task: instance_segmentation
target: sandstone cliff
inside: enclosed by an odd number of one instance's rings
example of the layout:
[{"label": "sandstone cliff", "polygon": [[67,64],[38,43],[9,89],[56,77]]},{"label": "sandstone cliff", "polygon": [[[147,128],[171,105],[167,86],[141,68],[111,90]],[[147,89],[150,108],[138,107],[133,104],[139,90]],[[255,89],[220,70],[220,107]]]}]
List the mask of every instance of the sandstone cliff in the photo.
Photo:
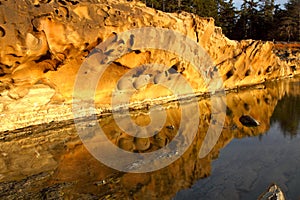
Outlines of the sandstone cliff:
[{"label": "sandstone cliff", "polygon": [[[267,80],[296,75],[299,71],[299,62],[295,64],[282,60],[273,53],[274,43],[248,40],[239,42],[230,40],[223,35],[221,29],[215,26],[213,18],[203,18],[187,13],[165,13],[148,8],[144,4],[137,2],[106,0],[81,1],[73,0],[52,0],[44,1],[40,0],[24,1],[0,1],[1,16],[0,21],[0,109],[1,131],[10,130],[30,125],[63,120],[72,118],[71,105],[74,83],[79,68],[83,61],[94,47],[115,33],[120,33],[130,29],[148,26],[165,28],[176,31],[187,36],[204,48],[212,59],[223,81],[223,86],[228,89],[261,83]],[[195,75],[192,67],[181,58],[170,53],[159,50],[141,50],[137,49],[112,63],[102,77],[97,89],[95,102],[99,105],[99,112],[105,112],[104,108],[109,108],[111,93],[120,77],[131,69],[143,64],[156,62],[170,67],[177,65],[182,67],[177,69],[191,84],[196,92],[205,92],[206,88],[202,78]],[[133,101],[142,99],[146,96],[153,98],[170,95],[166,90],[156,94],[158,87],[150,86],[138,92]],[[209,74],[211,69],[207,69]]]}]

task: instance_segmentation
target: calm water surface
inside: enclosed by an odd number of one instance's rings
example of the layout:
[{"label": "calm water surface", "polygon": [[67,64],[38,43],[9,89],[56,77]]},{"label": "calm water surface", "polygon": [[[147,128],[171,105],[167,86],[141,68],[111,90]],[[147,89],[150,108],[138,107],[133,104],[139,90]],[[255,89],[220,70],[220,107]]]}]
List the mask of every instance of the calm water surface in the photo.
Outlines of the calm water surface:
[{"label": "calm water surface", "polygon": [[[263,189],[268,187],[272,183],[277,183],[285,193],[287,199],[300,199],[300,136],[294,134],[300,132],[299,127],[291,133],[284,129],[278,121],[274,120],[271,124],[271,128],[263,135],[247,138],[239,139],[235,139],[223,149],[222,149],[218,158],[212,164],[212,170],[211,174],[208,178],[199,180],[189,189],[179,191],[173,199],[255,199],[262,193]],[[293,120],[298,120],[298,124],[300,119],[293,119],[289,117],[290,123],[293,123]],[[300,113],[299,106],[298,109],[294,111]]]},{"label": "calm water surface", "polygon": [[261,135],[232,140],[225,148],[221,150],[219,157],[212,163],[212,170],[211,174],[208,178],[199,180],[189,189],[182,190],[177,193],[174,199],[254,199],[260,195],[263,188],[267,188],[270,183],[275,183],[279,185],[285,193],[287,199],[300,199],[300,134],[300,102],[299,87],[300,83],[296,80],[292,80],[287,85],[287,93],[277,104],[270,120],[271,122],[270,129]]},{"label": "calm water surface", "polygon": [[[199,99],[199,107],[201,111],[198,133],[193,143],[183,156],[169,166],[157,171],[141,174],[119,172],[104,165],[94,158],[87,150],[79,138],[75,127],[72,121],[37,126],[0,134],[0,199],[7,199],[153,199],[255,199],[268,188],[271,183],[276,183],[281,187],[288,199],[300,199],[300,134],[300,78],[286,80],[269,83],[265,85],[229,93],[226,97],[227,112],[223,131],[213,148],[206,157],[200,159],[198,155],[203,142],[208,126],[211,122],[210,101],[206,99]],[[118,128],[111,116],[100,118],[99,123],[109,138],[114,144],[127,151],[144,153],[154,151],[161,148],[172,140],[176,134],[180,123],[180,109],[174,104],[168,105],[166,125],[157,135],[145,140],[141,140],[127,135]],[[260,127],[245,127],[238,120],[243,115],[250,115],[260,122]],[[149,116],[136,113],[132,113],[132,118],[138,124],[149,123]],[[89,134],[93,138],[95,134],[92,129]],[[185,140],[185,134],[180,139]]]}]

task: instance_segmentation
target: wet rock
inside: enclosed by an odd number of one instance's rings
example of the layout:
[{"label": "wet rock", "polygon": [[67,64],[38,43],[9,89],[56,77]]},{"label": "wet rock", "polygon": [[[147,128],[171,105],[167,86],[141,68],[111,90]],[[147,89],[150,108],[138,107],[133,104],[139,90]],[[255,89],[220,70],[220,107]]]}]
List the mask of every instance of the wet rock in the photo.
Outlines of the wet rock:
[{"label": "wet rock", "polygon": [[285,197],[283,192],[280,187],[275,184],[272,184],[268,189],[267,191],[262,194],[261,195],[258,199],[259,200],[285,200]]},{"label": "wet rock", "polygon": [[252,117],[248,115],[244,115],[240,117],[239,120],[244,126],[251,127],[255,127],[260,125],[260,123]]},{"label": "wet rock", "polygon": [[[197,135],[192,145],[180,158],[167,167],[157,171],[139,174],[134,174],[119,172],[103,165],[96,159],[91,154],[84,146],[79,137],[73,120],[56,123],[54,122],[13,131],[6,132],[0,135],[1,146],[0,159],[0,198],[5,199],[74,199],[171,199],[180,190],[189,188],[200,179],[210,176],[212,169],[211,163],[213,159],[217,159],[221,150],[235,138],[240,138],[258,135],[268,130],[270,119],[278,101],[285,95],[300,94],[299,85],[293,87],[289,84],[282,83],[275,86],[232,93],[227,95],[228,108],[230,112],[226,117],[223,132],[211,152],[203,159],[199,158],[198,153],[210,122],[211,108],[209,99],[202,99],[198,102],[201,113],[199,117],[200,122]],[[97,121],[83,123],[82,127],[96,123],[104,130],[107,136],[113,143],[130,152],[150,152],[164,147],[172,141],[178,139],[174,138],[178,131],[181,121],[181,110],[176,103],[168,103],[166,126],[151,138],[142,139],[126,136],[122,131],[118,129],[112,116],[102,117]],[[234,166],[247,174],[247,180],[237,175],[231,178],[228,174],[217,176],[218,180],[215,185],[203,184],[196,193],[205,199],[205,192],[214,195],[211,199],[231,199],[238,198],[241,191],[252,191],[258,177],[256,169],[246,165],[236,165]],[[260,121],[261,125],[254,129],[243,126],[238,121],[241,113],[247,113]],[[29,93],[31,97],[35,95],[41,98],[47,94],[42,93],[45,86],[40,86]],[[41,115],[40,111],[31,114],[41,119],[46,115],[53,115],[58,111],[49,109],[48,113]],[[287,163],[286,168],[290,173],[290,178],[297,172],[297,165],[291,165]],[[177,143],[178,148],[186,138],[188,134],[182,134]],[[186,125],[184,133],[189,133],[189,128],[194,124],[191,119]],[[226,168],[231,169],[236,174],[231,161],[227,161]],[[273,160],[270,166],[276,165],[276,158],[267,156],[264,158]],[[267,96],[272,97],[268,104],[263,100]],[[160,156],[170,157],[178,152],[174,152]],[[261,166],[260,160],[250,160],[250,162],[257,162],[256,166]],[[132,114],[132,119],[136,121],[139,115]],[[156,160],[151,160],[148,165],[154,165]],[[91,134],[89,138],[97,137],[97,134]],[[237,130],[227,128],[235,125]],[[48,93],[55,92],[48,87]],[[134,162],[132,167],[139,164],[139,162]],[[249,154],[249,150],[245,149],[245,154]],[[97,143],[101,148],[104,143]],[[261,174],[269,174],[266,170]],[[10,116],[6,116],[7,120],[10,121]],[[294,188],[297,192],[297,182]],[[267,177],[259,177],[265,180]],[[230,191],[237,189],[235,193]],[[243,105],[249,104],[248,108]]]}]

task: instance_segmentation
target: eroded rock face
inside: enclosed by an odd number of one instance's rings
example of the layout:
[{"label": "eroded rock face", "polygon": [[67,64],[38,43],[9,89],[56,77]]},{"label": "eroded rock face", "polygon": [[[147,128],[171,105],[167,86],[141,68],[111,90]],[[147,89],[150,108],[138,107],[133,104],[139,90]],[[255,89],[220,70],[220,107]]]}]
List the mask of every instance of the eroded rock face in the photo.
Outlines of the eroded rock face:
[{"label": "eroded rock face", "polygon": [[[218,71],[223,81],[223,85],[227,90],[240,86],[257,84],[272,79],[294,75],[299,73],[299,65],[281,60],[272,51],[274,43],[248,40],[239,42],[227,39],[222,33],[221,28],[215,27],[213,18],[203,18],[187,13],[165,13],[148,8],[144,4],[137,2],[106,0],[90,1],[54,0],[42,1],[38,0],[20,1],[1,1],[0,8],[1,12],[0,25],[0,109],[1,113],[0,117],[2,124],[0,131],[9,130],[34,124],[72,118],[71,105],[74,84],[78,70],[83,61],[94,47],[111,36],[131,29],[143,27],[159,27],[174,30],[189,37],[205,49],[214,62],[215,68],[207,68],[206,74],[211,74],[212,70]],[[177,55],[159,50],[147,49],[133,49],[133,51],[112,63],[101,78],[97,89],[95,102],[99,104],[100,112],[104,112],[103,108],[109,108],[111,93],[118,83],[119,78],[132,69],[146,63],[159,63],[165,65],[166,69],[162,73],[173,67],[177,73],[184,76],[191,84],[196,92],[205,92],[207,89],[202,77],[198,75],[190,64]],[[137,91],[132,101],[139,101],[146,98],[155,99],[170,95],[169,91],[156,86],[139,87],[143,81],[141,77],[136,77],[123,85],[132,85]],[[39,98],[32,94],[39,94]],[[123,88],[122,84],[117,86]]]},{"label": "eroded rock face", "polygon": [[[180,190],[190,187],[198,180],[211,175],[211,161],[217,159],[221,150],[234,139],[260,135],[267,131],[270,127],[270,119],[279,100],[285,96],[299,96],[299,85],[281,81],[280,84],[268,85],[264,88],[255,88],[237,93],[230,93],[226,98],[228,105],[226,118],[223,130],[214,147],[205,158],[199,158],[199,151],[211,120],[210,101],[206,99],[199,100],[198,104],[202,114],[198,117],[200,122],[197,135],[193,143],[183,156],[167,167],[154,172],[135,174],[119,172],[104,165],[94,158],[83,145],[77,134],[72,120],[58,123],[52,123],[41,126],[28,127],[24,129],[8,132],[0,136],[1,143],[0,148],[0,197],[12,199],[17,198],[34,199],[49,198],[62,199],[67,198],[74,199],[140,199],[144,198],[153,199],[170,199]],[[180,110],[175,103],[169,104],[167,121],[162,131],[154,137],[149,138],[148,143],[129,136],[117,127],[111,115],[97,120],[111,141],[125,150],[139,152],[148,152],[162,147],[172,139],[177,132],[180,121]],[[250,115],[260,122],[260,127],[246,127],[240,123],[239,118],[244,115]],[[147,123],[146,117],[140,113],[132,113],[132,118],[138,123]],[[239,180],[244,182],[258,178],[251,174],[246,180]],[[251,190],[253,185],[251,181],[247,189]],[[82,123],[87,129],[90,122]]]}]

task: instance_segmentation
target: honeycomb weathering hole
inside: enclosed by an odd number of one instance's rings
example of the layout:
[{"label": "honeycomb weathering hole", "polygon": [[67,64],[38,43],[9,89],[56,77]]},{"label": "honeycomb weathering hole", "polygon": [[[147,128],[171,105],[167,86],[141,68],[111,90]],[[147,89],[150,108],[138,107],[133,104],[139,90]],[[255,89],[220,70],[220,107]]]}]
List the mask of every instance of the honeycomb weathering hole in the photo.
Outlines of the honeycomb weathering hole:
[{"label": "honeycomb weathering hole", "polygon": [[6,33],[4,28],[0,26],[0,37],[4,37]]}]

